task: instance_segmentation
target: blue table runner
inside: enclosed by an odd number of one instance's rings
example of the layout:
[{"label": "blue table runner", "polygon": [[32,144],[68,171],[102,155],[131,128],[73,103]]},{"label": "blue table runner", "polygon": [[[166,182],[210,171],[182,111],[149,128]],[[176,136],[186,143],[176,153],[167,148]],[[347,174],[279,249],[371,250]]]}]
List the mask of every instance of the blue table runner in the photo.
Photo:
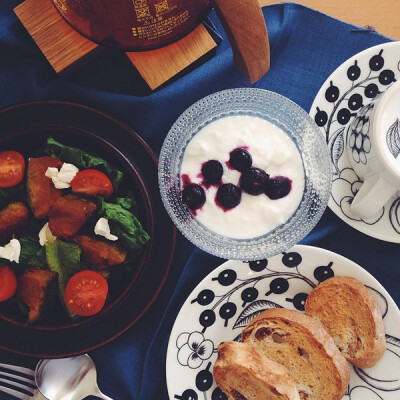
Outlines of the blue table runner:
[{"label": "blue table runner", "polygon": [[[13,8],[22,1],[1,0],[0,5],[0,108],[22,102],[47,99],[77,102],[96,108],[121,120],[142,136],[157,155],[170,126],[184,110],[199,99],[216,91],[239,87],[256,87],[271,90],[286,96],[308,111],[319,89],[329,75],[348,58],[369,47],[391,41],[378,33],[347,24],[313,10],[294,3],[280,3],[263,8],[268,28],[271,48],[271,69],[263,78],[252,86],[233,65],[230,46],[222,27],[214,12],[209,15],[223,39],[214,57],[173,82],[151,93],[141,78],[123,56],[115,52],[105,54],[91,61],[69,76],[61,77],[54,72],[13,12]],[[209,273],[224,261],[200,251],[179,234],[174,264],[164,287],[156,301],[144,317],[124,334],[110,343],[91,352],[98,369],[98,380],[102,391],[116,400],[160,400],[168,398],[165,377],[165,360],[169,334],[181,306],[194,287]],[[359,264],[373,275],[387,290],[399,306],[400,302],[399,245],[378,240],[365,235],[347,225],[327,209],[318,225],[302,242],[336,252]],[[0,361],[33,367],[38,360],[0,350]],[[0,400],[13,398],[0,392]]]}]

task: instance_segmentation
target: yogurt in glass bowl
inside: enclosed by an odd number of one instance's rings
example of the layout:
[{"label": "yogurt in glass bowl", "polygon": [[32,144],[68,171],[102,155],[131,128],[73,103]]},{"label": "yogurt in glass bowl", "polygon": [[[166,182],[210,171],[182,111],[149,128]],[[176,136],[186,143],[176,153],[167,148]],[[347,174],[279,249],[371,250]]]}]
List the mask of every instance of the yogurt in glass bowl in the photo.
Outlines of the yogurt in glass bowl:
[{"label": "yogurt in glass bowl", "polygon": [[276,93],[261,89],[245,88],[226,90],[212,94],[200,100],[187,109],[172,126],[161,149],[159,164],[159,182],[162,199],[168,213],[179,230],[195,245],[211,254],[227,259],[258,260],[272,256],[291,247],[305,237],[317,223],[327,206],[331,189],[331,163],[326,143],[315,123],[303,109],[288,99]]}]

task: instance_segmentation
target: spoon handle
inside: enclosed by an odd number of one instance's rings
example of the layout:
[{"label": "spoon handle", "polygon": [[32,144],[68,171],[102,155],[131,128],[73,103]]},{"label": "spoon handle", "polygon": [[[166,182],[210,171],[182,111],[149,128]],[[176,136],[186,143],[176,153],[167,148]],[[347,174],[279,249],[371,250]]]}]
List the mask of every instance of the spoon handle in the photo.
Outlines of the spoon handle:
[{"label": "spoon handle", "polygon": [[95,395],[103,400],[113,400],[112,398],[105,395],[99,390]]},{"label": "spoon handle", "polygon": [[31,400],[48,400],[48,398],[43,395],[40,391],[36,389],[33,394],[33,397],[31,397]]}]

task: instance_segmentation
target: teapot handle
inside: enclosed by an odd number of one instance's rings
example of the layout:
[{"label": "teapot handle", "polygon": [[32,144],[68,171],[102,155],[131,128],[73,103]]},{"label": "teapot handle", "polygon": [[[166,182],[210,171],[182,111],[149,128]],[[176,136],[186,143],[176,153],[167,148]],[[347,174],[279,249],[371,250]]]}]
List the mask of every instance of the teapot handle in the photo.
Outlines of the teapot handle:
[{"label": "teapot handle", "polygon": [[270,69],[270,50],[267,30],[263,14],[258,0],[213,0],[213,4],[224,28],[230,42],[233,53],[234,61],[239,70],[253,83],[262,77]]}]

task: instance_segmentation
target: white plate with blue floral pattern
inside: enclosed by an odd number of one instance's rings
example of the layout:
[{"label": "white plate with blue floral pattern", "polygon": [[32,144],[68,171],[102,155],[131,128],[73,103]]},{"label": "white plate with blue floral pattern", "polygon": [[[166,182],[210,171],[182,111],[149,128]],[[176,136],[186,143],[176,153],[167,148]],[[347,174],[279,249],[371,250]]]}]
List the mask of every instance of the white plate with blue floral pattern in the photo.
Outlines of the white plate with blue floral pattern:
[{"label": "white plate with blue floral pattern", "polygon": [[332,276],[351,276],[363,282],[377,300],[384,319],[386,334],[387,350],[383,358],[375,367],[364,370],[351,366],[351,377],[345,400],[398,400],[400,396],[400,311],[386,290],[365,270],[353,262],[335,253],[315,247],[297,245],[286,252],[265,260],[248,262],[234,261],[227,261],[212,272],[195,288],[180,310],[170,336],[166,362],[166,373],[169,398],[181,400],[227,400],[226,396],[215,384],[212,373],[219,343],[228,340],[240,340],[241,331],[254,317],[267,308],[282,307],[303,311],[308,293],[322,281]]},{"label": "white plate with blue floral pattern", "polygon": [[[364,220],[353,214],[350,208],[351,203],[359,189],[362,182],[352,168],[348,160],[345,144],[349,128],[358,110],[363,106],[367,106],[376,95],[387,90],[395,81],[400,79],[400,42],[391,42],[369,48],[350,58],[335,70],[321,87],[310,109],[310,114],[321,130],[326,139],[331,157],[333,176],[332,194],[328,206],[338,217],[357,230],[375,238],[391,242],[400,243],[400,197],[392,197],[378,214],[372,218]],[[400,121],[398,121],[392,132],[394,136],[393,140],[400,141]]]}]

